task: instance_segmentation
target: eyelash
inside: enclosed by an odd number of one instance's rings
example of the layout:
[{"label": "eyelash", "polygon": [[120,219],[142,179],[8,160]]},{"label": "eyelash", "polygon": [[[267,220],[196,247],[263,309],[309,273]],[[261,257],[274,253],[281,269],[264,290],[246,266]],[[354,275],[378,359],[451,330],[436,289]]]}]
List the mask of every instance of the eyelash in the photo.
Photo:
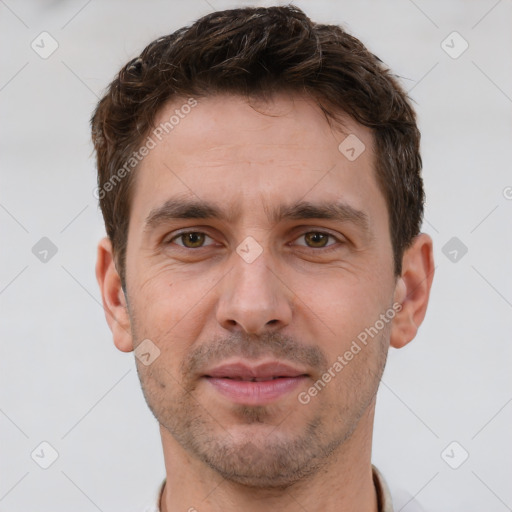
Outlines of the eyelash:
[{"label": "eyelash", "polygon": [[[318,252],[320,250],[325,253],[335,249],[339,247],[339,244],[345,243],[339,239],[332,234],[328,232],[319,230],[310,230],[304,232],[300,235],[295,240],[304,236],[311,233],[325,235],[339,243],[336,243],[322,247],[314,248],[316,247],[310,247],[306,245],[301,245],[300,247]],[[201,231],[193,230],[189,230],[183,231],[175,235],[164,244],[169,245],[175,240],[185,235],[193,233],[196,234],[203,234],[207,237],[213,239],[206,233]],[[180,249],[195,251],[206,248],[208,246],[203,246],[196,248],[190,248],[177,244]]]}]

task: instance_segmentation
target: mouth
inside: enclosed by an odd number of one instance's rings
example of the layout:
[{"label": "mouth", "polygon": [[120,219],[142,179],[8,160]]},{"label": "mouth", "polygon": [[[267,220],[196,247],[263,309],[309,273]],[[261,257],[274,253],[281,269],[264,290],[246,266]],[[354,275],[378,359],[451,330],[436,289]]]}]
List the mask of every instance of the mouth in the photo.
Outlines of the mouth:
[{"label": "mouth", "polygon": [[293,367],[284,363],[273,361],[264,364],[252,365],[240,362],[225,364],[207,371],[204,377],[214,390],[225,398],[234,403],[248,405],[262,405],[274,402],[286,396],[310,376],[302,369]]},{"label": "mouth", "polygon": [[[254,377],[250,378],[244,377],[239,378],[237,377],[230,377],[224,376],[226,377],[219,377],[222,378],[247,382],[261,382],[278,379],[285,378],[290,378],[288,377],[283,376],[263,377]],[[213,378],[210,376],[205,376],[211,378]]]}]

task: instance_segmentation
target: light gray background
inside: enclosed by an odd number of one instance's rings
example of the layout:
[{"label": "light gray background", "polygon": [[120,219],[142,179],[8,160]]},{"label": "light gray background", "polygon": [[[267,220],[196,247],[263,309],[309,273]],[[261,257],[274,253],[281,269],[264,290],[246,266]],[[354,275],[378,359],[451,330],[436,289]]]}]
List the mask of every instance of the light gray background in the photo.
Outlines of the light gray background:
[{"label": "light gray background", "polygon": [[[0,217],[2,247],[0,270],[1,345],[0,372],[0,512],[139,511],[165,474],[157,424],[143,400],[132,354],[117,352],[105,321],[94,273],[96,243],[105,231],[94,195],[95,171],[88,122],[98,98],[119,69],[152,41],[214,10],[244,5],[267,5],[271,2],[232,2],[217,0],[157,1],[28,1],[0,0],[1,67],[0,82],[1,156]],[[424,179],[428,198],[424,228],[434,239],[436,270],[429,311],[416,339],[403,350],[391,350],[379,394],[375,427],[373,459],[393,488],[403,488],[428,511],[500,512],[512,509],[511,381],[512,277],[510,270],[512,242],[511,106],[512,102],[512,1],[295,1],[315,21],[342,24],[400,75],[416,104],[423,136]],[[51,444],[60,455],[48,469],[42,469],[30,456],[43,440]],[[43,30],[49,32],[60,47],[47,59],[42,59],[30,46]],[[468,50],[454,60],[440,45],[455,30],[470,44]],[[45,264],[32,253],[32,247],[46,235],[59,249]],[[442,248],[454,236],[469,249],[453,263]],[[398,498],[395,510],[413,511],[408,497]],[[450,467],[461,460],[464,449],[470,456],[457,470]],[[459,444],[442,459],[442,451],[453,441]],[[444,43],[460,50],[460,39]],[[39,449],[40,461],[50,452]]]}]

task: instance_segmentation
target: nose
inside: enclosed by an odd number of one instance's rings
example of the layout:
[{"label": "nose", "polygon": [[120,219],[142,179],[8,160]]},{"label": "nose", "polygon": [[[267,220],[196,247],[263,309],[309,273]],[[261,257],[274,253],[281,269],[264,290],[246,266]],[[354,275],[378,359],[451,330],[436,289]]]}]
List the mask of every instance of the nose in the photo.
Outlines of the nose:
[{"label": "nose", "polygon": [[264,251],[254,262],[249,263],[245,261],[237,254],[233,254],[234,267],[224,278],[220,284],[218,305],[216,313],[219,324],[227,330],[242,330],[249,334],[261,335],[266,330],[280,330],[291,322],[293,311],[293,294],[276,271],[271,268],[269,259]]}]

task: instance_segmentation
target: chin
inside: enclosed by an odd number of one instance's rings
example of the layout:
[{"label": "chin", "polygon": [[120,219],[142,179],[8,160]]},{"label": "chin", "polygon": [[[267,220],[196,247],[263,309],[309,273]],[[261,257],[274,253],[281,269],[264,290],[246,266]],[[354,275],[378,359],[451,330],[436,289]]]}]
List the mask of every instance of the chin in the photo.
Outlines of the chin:
[{"label": "chin", "polygon": [[284,436],[281,431],[277,437],[276,426],[263,427],[265,431],[257,432],[257,426],[246,428],[240,429],[233,435],[229,435],[220,439],[210,438],[206,443],[189,447],[194,451],[196,456],[212,469],[228,481],[247,487],[257,489],[286,489],[316,473],[327,461],[331,453],[339,446],[339,441],[326,446],[319,442],[319,437],[311,428],[305,436],[294,437]]}]

